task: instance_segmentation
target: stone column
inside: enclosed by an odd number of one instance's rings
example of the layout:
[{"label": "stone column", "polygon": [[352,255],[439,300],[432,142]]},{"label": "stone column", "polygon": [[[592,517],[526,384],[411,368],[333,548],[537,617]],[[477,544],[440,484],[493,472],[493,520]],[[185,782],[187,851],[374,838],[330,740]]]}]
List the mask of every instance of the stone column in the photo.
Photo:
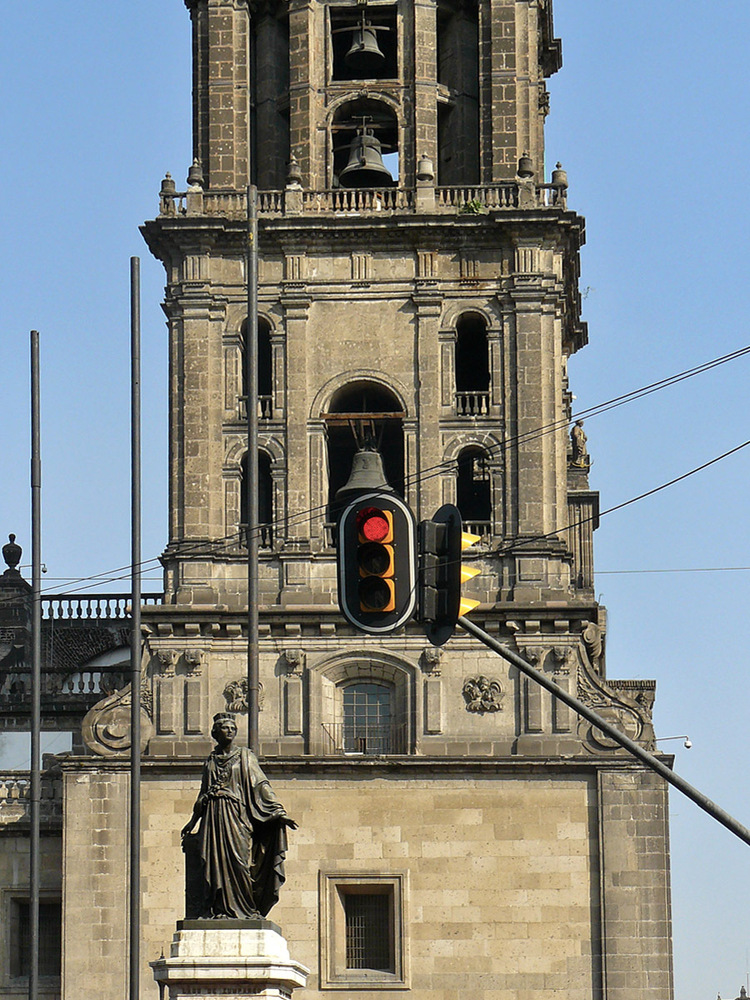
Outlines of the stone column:
[{"label": "stone column", "polygon": [[242,190],[248,183],[249,45],[249,20],[246,0],[189,0],[193,30],[193,155],[201,162],[207,188]]}]

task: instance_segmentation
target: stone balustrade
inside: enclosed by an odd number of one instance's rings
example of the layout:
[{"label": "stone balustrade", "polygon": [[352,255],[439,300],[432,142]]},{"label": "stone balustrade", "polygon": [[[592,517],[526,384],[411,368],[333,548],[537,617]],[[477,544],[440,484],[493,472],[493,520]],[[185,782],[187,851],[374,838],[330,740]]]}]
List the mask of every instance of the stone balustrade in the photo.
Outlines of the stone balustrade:
[{"label": "stone balustrade", "polygon": [[[31,779],[28,771],[0,771],[0,827],[7,826],[21,822],[28,821],[30,808]],[[42,822],[47,825],[61,820],[63,800],[62,784],[59,774],[52,775],[48,774],[42,776],[40,790],[40,812]]]},{"label": "stone balustrade", "polygon": [[[314,191],[291,187],[283,190],[257,191],[257,215],[267,217],[317,214],[340,215],[369,215],[381,212],[404,214],[421,213],[479,215],[492,211],[551,209],[567,210],[567,187],[560,184],[536,184],[532,182],[513,182],[501,184],[435,187],[428,185],[411,188],[394,187],[375,189],[343,188]],[[172,184],[163,186],[160,195],[160,217],[212,217],[245,218],[247,214],[246,191],[207,191],[197,188],[178,193]]]}]

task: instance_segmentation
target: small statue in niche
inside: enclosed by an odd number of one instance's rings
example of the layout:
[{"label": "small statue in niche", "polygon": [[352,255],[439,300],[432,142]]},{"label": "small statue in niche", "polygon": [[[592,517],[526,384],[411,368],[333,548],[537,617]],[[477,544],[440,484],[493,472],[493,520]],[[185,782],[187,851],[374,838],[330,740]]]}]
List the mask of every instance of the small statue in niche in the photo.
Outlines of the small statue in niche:
[{"label": "small statue in niche", "polygon": [[587,449],[587,436],[583,428],[584,424],[583,420],[579,419],[575,423],[570,433],[572,449],[572,453],[571,464],[576,467],[583,468],[588,468],[590,461]]},{"label": "small statue in niche", "polygon": [[[247,747],[233,747],[238,727],[232,714],[220,713],[215,716],[211,735],[217,745],[204,764],[201,788],[190,819],[180,833],[187,858],[188,918],[263,919],[278,900],[279,890],[285,880],[284,863],[287,847],[286,828],[297,829],[297,824],[287,814],[275,795],[254,754]],[[191,833],[200,820],[198,834]]]}]

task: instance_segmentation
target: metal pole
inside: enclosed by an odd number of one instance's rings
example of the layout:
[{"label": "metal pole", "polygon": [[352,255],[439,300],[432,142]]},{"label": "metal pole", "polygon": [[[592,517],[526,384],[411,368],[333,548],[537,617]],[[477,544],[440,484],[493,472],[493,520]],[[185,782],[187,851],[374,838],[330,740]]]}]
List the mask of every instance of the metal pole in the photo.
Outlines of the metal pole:
[{"label": "metal pole", "polygon": [[457,622],[464,630],[477,638],[489,648],[513,664],[523,673],[530,677],[621,746],[693,801],[702,809],[750,846],[750,831],[659,760],[608,722],[597,713],[563,689],[513,651],[500,643],[487,633],[465,617],[460,617]]},{"label": "metal pole", "polygon": [[247,617],[247,665],[248,745],[255,754],[259,754],[259,679],[258,574],[259,532],[258,474],[258,262],[257,187],[251,183],[247,189],[248,216],[247,289],[247,317],[245,341],[245,369],[248,448],[247,452],[245,485],[247,517],[246,533],[247,549],[248,608]]},{"label": "metal pole", "polygon": [[130,832],[129,927],[130,940],[129,989],[130,1000],[138,1000],[140,981],[140,792],[141,770],[140,747],[141,661],[141,426],[140,351],[140,259],[133,256],[130,261],[131,291],[131,609],[132,621],[130,651],[131,657],[131,758],[130,781]]},{"label": "metal pole", "polygon": [[29,999],[37,1000],[39,988],[39,925],[41,766],[40,751],[41,709],[41,482],[39,332],[31,330],[31,466],[32,554],[31,681],[31,761],[30,784],[30,897],[29,904],[30,938]]}]

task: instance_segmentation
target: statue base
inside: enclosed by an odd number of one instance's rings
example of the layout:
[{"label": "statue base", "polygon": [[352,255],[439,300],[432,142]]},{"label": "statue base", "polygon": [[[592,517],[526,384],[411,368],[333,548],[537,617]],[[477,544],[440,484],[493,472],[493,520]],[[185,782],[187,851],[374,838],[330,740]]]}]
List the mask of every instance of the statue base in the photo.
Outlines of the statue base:
[{"label": "statue base", "polygon": [[170,948],[170,957],[150,963],[162,998],[166,996],[171,1000],[190,994],[191,1000],[206,1000],[253,997],[268,1000],[288,1000],[295,988],[305,986],[308,970],[290,958],[288,947],[277,925],[267,920],[179,920]]}]

